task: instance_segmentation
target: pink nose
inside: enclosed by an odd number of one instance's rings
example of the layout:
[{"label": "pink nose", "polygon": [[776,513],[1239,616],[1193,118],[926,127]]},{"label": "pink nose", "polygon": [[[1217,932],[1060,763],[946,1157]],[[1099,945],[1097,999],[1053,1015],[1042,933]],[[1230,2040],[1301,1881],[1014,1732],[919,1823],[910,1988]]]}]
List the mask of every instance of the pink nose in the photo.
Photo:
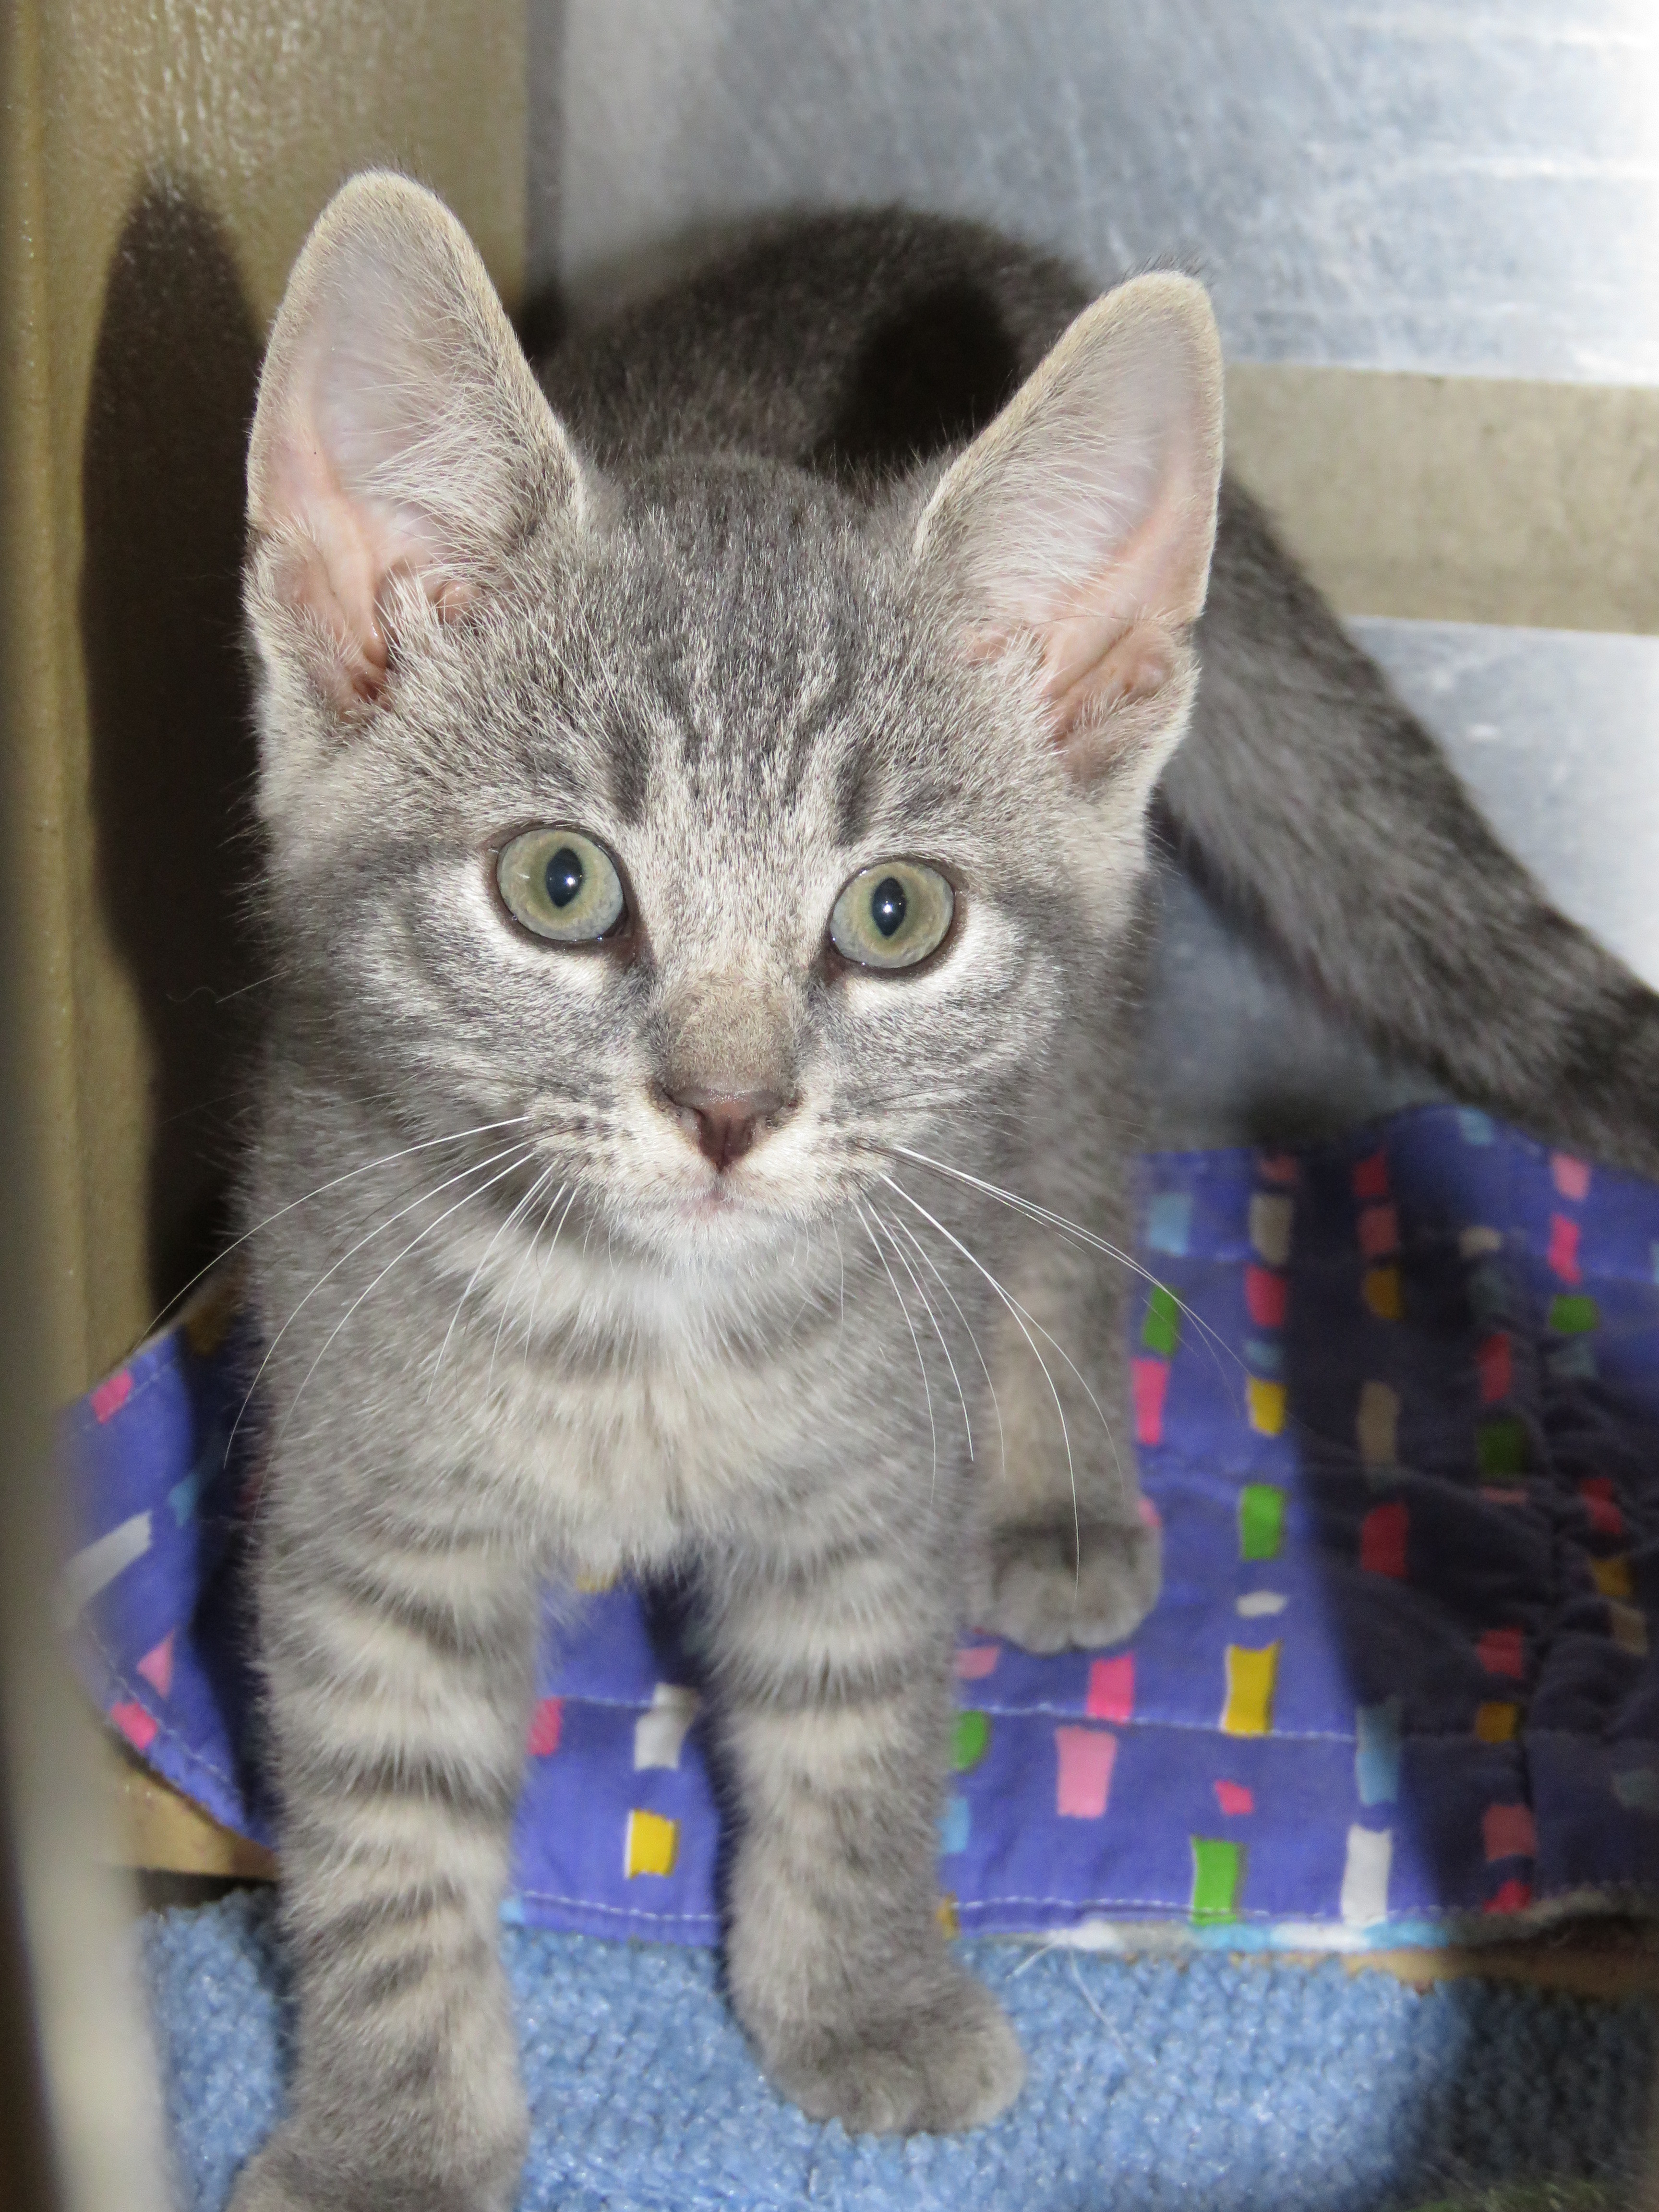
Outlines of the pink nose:
[{"label": "pink nose", "polygon": [[752,1148],[763,1125],[786,1111],[788,1103],[774,1092],[761,1091],[724,1093],[689,1086],[665,1094],[683,1115],[694,1117],[696,1139],[701,1150],[719,1171],[727,1168]]}]

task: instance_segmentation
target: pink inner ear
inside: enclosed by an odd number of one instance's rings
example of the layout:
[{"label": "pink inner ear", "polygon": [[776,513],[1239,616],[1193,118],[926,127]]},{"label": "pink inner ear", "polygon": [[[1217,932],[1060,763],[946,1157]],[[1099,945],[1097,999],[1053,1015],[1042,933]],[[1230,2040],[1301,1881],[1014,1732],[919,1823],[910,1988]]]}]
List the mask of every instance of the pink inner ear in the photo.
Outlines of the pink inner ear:
[{"label": "pink inner ear", "polygon": [[1052,704],[1056,738],[1062,740],[1085,715],[1103,713],[1161,691],[1176,672],[1173,641],[1163,625],[1154,620],[1138,620],[1110,635],[1116,623],[1101,617],[1079,616],[1054,626],[1048,633],[1044,652],[1042,688]]},{"label": "pink inner ear", "polygon": [[320,508],[313,507],[284,547],[278,572],[278,587],[289,606],[313,617],[337,647],[338,662],[331,687],[339,706],[375,699],[384,686],[388,660],[386,641],[376,610],[378,580],[366,546],[343,501],[331,501]]}]

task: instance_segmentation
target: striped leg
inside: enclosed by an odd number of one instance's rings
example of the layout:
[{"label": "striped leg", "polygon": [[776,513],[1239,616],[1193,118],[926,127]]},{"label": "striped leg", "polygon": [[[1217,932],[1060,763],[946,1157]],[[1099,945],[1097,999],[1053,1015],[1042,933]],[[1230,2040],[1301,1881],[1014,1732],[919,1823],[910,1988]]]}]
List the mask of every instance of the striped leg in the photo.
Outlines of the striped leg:
[{"label": "striped leg", "polygon": [[535,1586],[521,1559],[480,1542],[376,1549],[337,1534],[272,1547],[261,1576],[264,1647],[282,1792],[284,1917],[296,1973],[299,2035],[289,2117],[239,2185],[233,2212],[503,2212],[514,2198],[526,2135],[514,2033],[496,1940],[511,1820],[520,1786],[537,1611]]},{"label": "striped leg", "polygon": [[[1141,1510],[1123,1341],[1127,1272],[1117,1261],[1053,1237],[1010,1265],[1006,1282],[1021,1311],[996,1315],[993,1362],[1002,1429],[975,1467],[981,1530],[963,1592],[967,1618],[1034,1652],[1110,1645],[1131,1635],[1157,1601],[1161,1582],[1161,1546],[1157,1525]],[[1127,1250],[1132,1234],[1123,1206],[1109,1207],[1098,1195],[1092,1225]],[[1109,1169],[1091,1179],[1109,1191]]]},{"label": "striped leg", "polygon": [[995,2000],[951,1960],[938,1915],[937,1828],[951,1717],[949,1616],[885,1549],[857,1550],[725,1595],[715,1635],[723,1694],[722,1735],[740,1801],[727,1965],[735,2005],[775,2084],[816,2118],[840,2118],[853,2132],[950,2131],[988,2121],[1011,2103],[1024,2076],[1018,2046]]}]

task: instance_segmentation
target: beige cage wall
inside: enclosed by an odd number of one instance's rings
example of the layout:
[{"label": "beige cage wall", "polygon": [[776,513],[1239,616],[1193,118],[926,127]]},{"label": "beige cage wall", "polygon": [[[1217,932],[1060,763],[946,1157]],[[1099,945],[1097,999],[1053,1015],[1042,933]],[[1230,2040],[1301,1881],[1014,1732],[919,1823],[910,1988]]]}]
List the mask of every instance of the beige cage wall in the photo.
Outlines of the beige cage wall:
[{"label": "beige cage wall", "polygon": [[130,1348],[201,1243],[201,1214],[234,1118],[219,1004],[256,979],[241,969],[234,827],[252,760],[236,618],[241,453],[264,337],[295,251],[330,191],[356,167],[394,161],[433,184],[462,215],[509,302],[517,301],[524,270],[526,33],[523,0],[14,0],[4,27],[7,258],[0,312],[8,350],[3,462],[8,805],[3,867],[16,892],[15,933],[8,942],[35,1108],[33,1146],[49,1236],[40,1281],[52,1397],[68,1398]]},{"label": "beige cage wall", "polygon": [[243,449],[264,337],[294,253],[332,189],[358,167],[392,161],[432,183],[466,222],[510,305],[525,273],[526,26],[522,0],[12,0],[0,13],[0,1590],[5,1754],[0,1774],[0,2200],[20,2206],[159,2205],[159,2146],[119,1976],[121,1897],[100,1861],[213,1864],[212,1838],[139,1802],[137,1826],[113,1817],[90,1723],[57,1663],[48,1599],[56,1555],[46,1437],[51,1412],[123,1356],[213,1243],[216,1200],[235,1131],[236,994],[256,983],[237,902],[252,743],[237,616]]}]

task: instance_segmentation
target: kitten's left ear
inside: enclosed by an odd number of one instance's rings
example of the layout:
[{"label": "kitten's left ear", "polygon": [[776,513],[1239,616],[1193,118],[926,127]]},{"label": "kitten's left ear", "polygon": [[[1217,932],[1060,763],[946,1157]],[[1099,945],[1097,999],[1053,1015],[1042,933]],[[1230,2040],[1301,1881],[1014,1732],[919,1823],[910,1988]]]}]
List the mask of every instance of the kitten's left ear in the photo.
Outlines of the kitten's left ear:
[{"label": "kitten's left ear", "polygon": [[1005,410],[951,467],[923,512],[915,534],[918,561],[944,574],[966,653],[981,659],[1021,647],[1030,655],[1041,707],[1073,777],[1086,787],[1116,765],[1136,764],[1147,787],[1183,730],[1197,672],[1188,635],[1204,604],[1214,535],[1222,447],[1222,365],[1214,317],[1200,285],[1168,273],[1134,279],[1100,299],[1078,318]]},{"label": "kitten's left ear", "polygon": [[386,679],[391,612],[401,592],[443,616],[458,612],[499,575],[510,552],[551,508],[575,501],[581,488],[575,459],[537,384],[476,250],[458,222],[434,196],[395,173],[360,174],[337,193],[313,228],[290,278],[267,351],[249,451],[250,604],[263,645],[299,653],[325,701],[344,714],[377,698]]}]

